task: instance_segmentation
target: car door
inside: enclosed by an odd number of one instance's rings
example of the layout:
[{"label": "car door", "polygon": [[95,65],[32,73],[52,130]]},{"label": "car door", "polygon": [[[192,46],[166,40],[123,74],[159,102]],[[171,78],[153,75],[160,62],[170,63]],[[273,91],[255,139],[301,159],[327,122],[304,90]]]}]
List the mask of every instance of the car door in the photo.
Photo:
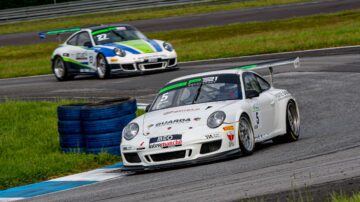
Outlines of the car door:
[{"label": "car door", "polygon": [[[243,80],[245,92],[246,101],[250,104],[251,108],[252,123],[255,133],[256,139],[262,139],[266,138],[266,136],[270,135],[273,130],[274,121],[275,101],[271,95],[267,92],[271,86],[263,79],[254,73],[250,72],[244,72],[243,75]],[[249,98],[249,91],[255,91],[260,95],[257,97]]]},{"label": "car door", "polygon": [[76,61],[84,65],[81,67],[86,67],[81,71],[86,71],[84,72],[95,70],[96,63],[95,58],[95,53],[93,49],[92,50],[93,44],[93,43],[89,34],[87,31],[83,31],[85,32],[80,32],[78,35],[76,50]]}]

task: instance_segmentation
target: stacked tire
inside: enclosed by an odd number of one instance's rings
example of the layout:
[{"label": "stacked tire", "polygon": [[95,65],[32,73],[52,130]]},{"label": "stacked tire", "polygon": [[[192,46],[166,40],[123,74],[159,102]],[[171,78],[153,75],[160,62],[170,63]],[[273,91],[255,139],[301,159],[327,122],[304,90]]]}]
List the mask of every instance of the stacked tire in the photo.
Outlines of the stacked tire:
[{"label": "stacked tire", "polygon": [[120,147],[119,147],[122,136],[122,130],[128,123],[136,117],[137,104],[135,99],[131,98],[120,98],[118,99],[108,100],[92,104],[80,104],[66,105],[58,107],[58,127],[61,150],[65,152],[84,152],[96,154],[103,152],[109,153],[113,155],[120,155]]},{"label": "stacked tire", "polygon": [[58,116],[58,125],[59,139],[61,150],[65,152],[85,152],[85,144],[84,137],[82,129],[81,114],[81,109],[87,104],[73,104],[71,105],[67,105],[59,106],[57,110]]},{"label": "stacked tire", "polygon": [[86,152],[89,153],[97,154],[101,152],[106,152],[115,155],[120,155],[120,149],[119,147],[122,136],[122,131],[125,126],[132,120],[136,117],[136,113],[137,107],[135,99],[127,98],[117,99],[109,100],[93,104],[88,105],[82,108],[81,112],[82,126],[84,134],[86,145]]}]

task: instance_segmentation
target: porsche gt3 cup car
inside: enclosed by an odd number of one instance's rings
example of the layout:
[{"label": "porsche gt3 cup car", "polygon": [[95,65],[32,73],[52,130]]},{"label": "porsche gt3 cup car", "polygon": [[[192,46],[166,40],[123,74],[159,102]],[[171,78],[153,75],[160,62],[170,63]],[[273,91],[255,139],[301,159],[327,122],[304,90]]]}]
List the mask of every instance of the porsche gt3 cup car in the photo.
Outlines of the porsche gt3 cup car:
[{"label": "porsche gt3 cup car", "polygon": [[104,25],[86,28],[82,29],[78,28],[51,31],[39,33],[40,37],[43,38],[47,35],[64,33],[69,32],[75,32],[61,45],[53,52],[51,59],[53,72],[56,78],[61,81],[70,79],[79,74],[97,74],[99,78],[106,78],[113,74],[126,74],[144,72],[149,71],[174,69],[177,65],[177,54],[170,43],[162,41],[149,39],[135,28],[129,25],[122,24],[118,25]]},{"label": "porsche gt3 cup car", "polygon": [[300,133],[300,117],[296,100],[287,90],[275,88],[258,74],[250,70],[265,68],[270,68],[272,74],[272,67],[288,64],[299,66],[299,58],[292,60],[280,61],[256,65],[243,66],[235,69],[210,72],[181,77],[171,81],[161,90],[153,102],[147,109],[145,114],[133,120],[124,128],[122,142],[120,146],[124,166],[122,171],[137,171],[161,168],[170,166],[191,164],[206,161],[215,160],[239,154],[249,155],[254,151],[255,143],[271,140],[285,142],[297,141]]}]

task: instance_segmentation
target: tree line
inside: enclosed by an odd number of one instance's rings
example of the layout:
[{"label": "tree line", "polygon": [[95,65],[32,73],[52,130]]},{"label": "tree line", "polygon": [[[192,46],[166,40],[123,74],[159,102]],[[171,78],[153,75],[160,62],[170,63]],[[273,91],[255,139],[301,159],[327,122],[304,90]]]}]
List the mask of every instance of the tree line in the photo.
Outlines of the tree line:
[{"label": "tree line", "polygon": [[75,0],[0,0],[0,9],[17,8],[31,6],[41,5],[50,4],[59,3],[73,1],[77,1]]}]

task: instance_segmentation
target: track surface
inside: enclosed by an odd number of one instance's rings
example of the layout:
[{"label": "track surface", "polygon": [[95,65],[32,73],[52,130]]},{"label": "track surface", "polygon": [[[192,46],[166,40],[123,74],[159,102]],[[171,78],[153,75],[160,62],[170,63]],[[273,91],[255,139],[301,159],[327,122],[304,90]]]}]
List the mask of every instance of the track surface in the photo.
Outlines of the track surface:
[{"label": "track surface", "polygon": [[[183,16],[171,17],[159,19],[144,20],[127,22],[122,23],[130,23],[145,32],[165,31],[198,27],[203,27],[217,25],[224,25],[232,23],[237,23],[255,21],[266,21],[280,19],[284,19],[293,17],[306,16],[323,13],[330,13],[344,10],[359,9],[360,7],[360,0],[319,0],[314,2],[291,4],[258,8],[246,9],[239,9],[203,14]],[[11,45],[20,45],[38,43],[57,41],[54,36],[50,36],[45,40],[40,40],[38,37],[37,32],[30,32],[28,33],[21,33],[0,35],[0,46]],[[63,40],[67,37],[64,35]]]},{"label": "track surface", "polygon": [[[142,200],[151,201],[226,201],[274,193],[322,184],[326,184],[344,179],[360,177],[360,136],[359,132],[360,108],[358,101],[360,97],[359,84],[360,86],[360,55],[342,55],[302,58],[302,68],[295,70],[287,67],[275,69],[275,87],[288,89],[296,97],[299,104],[302,121],[301,136],[300,140],[294,143],[275,145],[271,142],[261,145],[252,156],[233,159],[210,164],[128,176],[81,188],[34,198],[33,201],[138,201]],[[178,71],[127,78],[120,78],[103,81],[90,78],[66,82],[56,82],[52,76],[15,79],[0,80],[0,97],[46,97],[50,96],[73,97],[86,97],[90,96],[105,97],[111,97],[125,95],[135,96],[143,101],[151,99],[164,83],[173,78],[183,75],[212,70],[222,69],[231,66],[255,62],[249,62],[194,65],[188,64]]]}]

